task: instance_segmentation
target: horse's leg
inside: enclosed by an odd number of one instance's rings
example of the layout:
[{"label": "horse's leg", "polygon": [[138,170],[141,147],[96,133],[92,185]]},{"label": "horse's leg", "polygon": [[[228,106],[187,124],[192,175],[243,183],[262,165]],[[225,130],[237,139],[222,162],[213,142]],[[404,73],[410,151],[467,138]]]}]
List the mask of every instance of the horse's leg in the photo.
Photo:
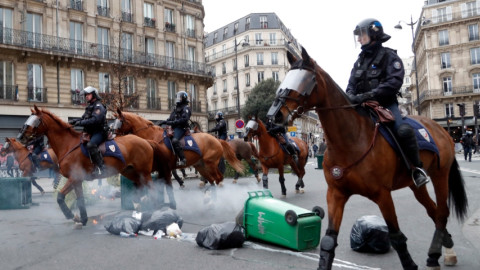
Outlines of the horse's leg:
[{"label": "horse's leg", "polygon": [[342,221],[345,204],[350,196],[344,194],[338,190],[330,187],[328,187],[327,192],[328,218],[328,228],[325,235],[322,239],[320,245],[320,254],[319,265],[318,270],[331,270],[333,262],[335,255],[335,249],[337,246],[337,239],[340,226]]},{"label": "horse's leg", "polygon": [[73,188],[73,180],[69,179],[67,181],[61,190],[57,195],[57,202],[64,215],[67,219],[73,219],[74,217],[73,213],[72,212],[68,207],[65,202],[65,197]]},{"label": "horse's leg", "polygon": [[375,200],[381,211],[389,230],[389,236],[392,247],[396,250],[402,265],[403,269],[408,270],[415,270],[419,269],[411,257],[407,248],[407,237],[400,231],[393,201],[391,194],[389,190],[382,190],[378,196]]},{"label": "horse's leg", "polygon": [[263,174],[262,177],[263,187],[264,189],[268,189],[268,168],[266,166],[262,165],[262,170]]},{"label": "horse's leg", "polygon": [[55,174],[53,184],[53,188],[56,190],[59,184],[60,180],[60,174],[57,172],[55,172]]},{"label": "horse's leg", "polygon": [[77,222],[81,222],[84,227],[88,223],[88,218],[85,205],[85,201],[83,192],[82,181],[78,181],[74,183],[74,189],[77,199],[77,206],[79,210],[80,214],[80,219],[78,220],[73,219]]},{"label": "horse's leg", "polygon": [[285,177],[284,179],[284,167],[282,166],[278,168],[279,176],[279,180],[281,188],[282,196],[282,198],[285,198],[286,196]]},{"label": "horse's leg", "polygon": [[166,186],[166,191],[169,198],[169,202],[171,210],[172,209],[176,209],[176,201],[174,195],[173,189],[173,185],[167,183]]},{"label": "horse's leg", "polygon": [[248,158],[246,159],[245,159],[247,163],[250,167],[254,173],[255,176],[257,180],[257,183],[260,183],[261,180],[258,173],[258,169],[257,169],[255,164],[254,163],[251,159],[252,158]]}]

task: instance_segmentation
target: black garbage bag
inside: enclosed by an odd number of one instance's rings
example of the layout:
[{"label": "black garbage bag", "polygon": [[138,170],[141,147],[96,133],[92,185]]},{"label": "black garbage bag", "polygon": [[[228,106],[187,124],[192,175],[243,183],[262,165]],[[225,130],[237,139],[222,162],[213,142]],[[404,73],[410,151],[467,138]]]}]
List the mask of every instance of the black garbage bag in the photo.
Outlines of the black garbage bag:
[{"label": "black garbage bag", "polygon": [[141,221],[142,219],[141,228],[139,229],[146,231],[153,230],[155,234],[158,230],[162,230],[166,234],[166,227],[173,223],[177,223],[181,230],[183,223],[183,219],[179,216],[175,210],[169,209],[165,210],[158,210],[147,212],[142,212],[142,216]]},{"label": "black garbage bag", "polygon": [[199,246],[214,250],[223,249],[242,247],[245,240],[245,232],[243,227],[239,226],[234,222],[227,222],[219,224],[213,224],[200,230],[197,234],[196,241]]},{"label": "black garbage bag", "polygon": [[388,228],[383,218],[373,215],[363,216],[357,220],[352,228],[350,238],[350,244],[352,249],[359,252],[376,253],[385,253],[389,251],[390,247],[389,235]]},{"label": "black garbage bag", "polygon": [[124,232],[130,235],[135,234],[139,231],[141,225],[141,221],[132,217],[128,216],[115,216],[110,222],[110,223],[104,225],[105,229],[112,234],[118,235],[122,232]]}]

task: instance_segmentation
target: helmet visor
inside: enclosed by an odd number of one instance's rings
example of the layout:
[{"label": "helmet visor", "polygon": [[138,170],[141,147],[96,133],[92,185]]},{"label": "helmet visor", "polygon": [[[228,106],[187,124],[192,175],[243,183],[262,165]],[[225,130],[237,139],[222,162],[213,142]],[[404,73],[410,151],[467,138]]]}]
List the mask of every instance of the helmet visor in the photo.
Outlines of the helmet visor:
[{"label": "helmet visor", "polygon": [[354,31],[353,30],[355,48],[358,48],[362,46],[362,45],[366,45],[370,43],[371,39],[368,33],[368,29],[365,27],[356,27]]}]

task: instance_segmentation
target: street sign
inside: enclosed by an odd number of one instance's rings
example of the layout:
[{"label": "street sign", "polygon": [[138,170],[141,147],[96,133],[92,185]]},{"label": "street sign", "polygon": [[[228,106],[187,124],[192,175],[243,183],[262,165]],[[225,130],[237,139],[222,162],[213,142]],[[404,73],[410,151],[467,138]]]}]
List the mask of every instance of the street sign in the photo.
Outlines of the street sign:
[{"label": "street sign", "polygon": [[243,120],[241,119],[237,120],[236,120],[235,124],[238,129],[239,129],[243,128],[245,124]]},{"label": "street sign", "polygon": [[289,126],[287,130],[289,132],[296,132],[297,131],[297,127],[295,126]]},{"label": "street sign", "polygon": [[232,140],[234,139],[234,135],[229,135],[231,141]]},{"label": "street sign", "polygon": [[292,137],[296,137],[296,132],[292,131],[291,133],[290,131],[290,136]]}]

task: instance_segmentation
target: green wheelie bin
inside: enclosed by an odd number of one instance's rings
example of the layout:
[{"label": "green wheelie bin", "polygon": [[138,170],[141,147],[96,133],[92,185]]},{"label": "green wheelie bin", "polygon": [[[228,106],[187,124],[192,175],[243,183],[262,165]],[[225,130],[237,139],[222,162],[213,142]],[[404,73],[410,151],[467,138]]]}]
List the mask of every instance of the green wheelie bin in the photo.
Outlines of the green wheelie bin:
[{"label": "green wheelie bin", "polygon": [[323,163],[322,165],[324,157],[323,155],[317,155],[316,158],[317,156],[317,161],[318,167],[315,169],[323,169]]},{"label": "green wheelie bin", "polygon": [[289,248],[293,250],[301,251],[316,248],[320,242],[321,221],[324,215],[324,210],[317,206],[311,211],[274,198],[269,190],[256,191],[248,192],[249,196],[245,203],[243,214],[243,224],[247,238],[253,238]]}]

